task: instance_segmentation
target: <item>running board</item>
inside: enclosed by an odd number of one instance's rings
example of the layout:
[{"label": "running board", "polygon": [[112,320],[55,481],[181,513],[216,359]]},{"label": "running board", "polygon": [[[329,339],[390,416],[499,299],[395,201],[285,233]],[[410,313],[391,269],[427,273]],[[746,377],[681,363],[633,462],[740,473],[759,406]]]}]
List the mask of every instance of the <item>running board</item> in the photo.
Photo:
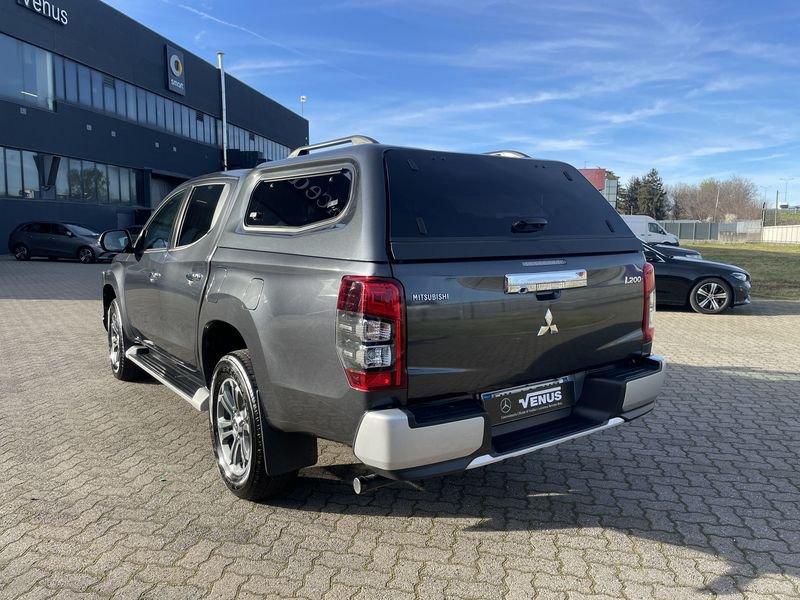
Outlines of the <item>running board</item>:
[{"label": "running board", "polygon": [[208,402],[210,395],[208,388],[204,386],[192,391],[191,387],[184,385],[169,376],[165,368],[150,358],[148,348],[144,346],[132,346],[125,353],[127,358],[141,369],[166,386],[190,404],[196,410],[204,413],[208,408]]}]

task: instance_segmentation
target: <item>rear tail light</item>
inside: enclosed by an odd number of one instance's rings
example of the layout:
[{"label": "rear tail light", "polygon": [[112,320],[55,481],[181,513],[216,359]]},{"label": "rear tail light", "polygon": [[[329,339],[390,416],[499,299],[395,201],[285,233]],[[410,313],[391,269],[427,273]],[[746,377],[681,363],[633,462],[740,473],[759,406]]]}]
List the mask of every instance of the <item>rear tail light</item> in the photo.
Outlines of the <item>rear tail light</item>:
[{"label": "rear tail light", "polygon": [[337,305],[336,340],[338,353],[350,386],[355,389],[362,391],[404,387],[406,383],[404,348],[405,318],[403,290],[399,282],[391,279],[368,276],[344,276],[341,282]]},{"label": "rear tail light", "polygon": [[649,263],[645,263],[643,270],[644,294],[644,304],[642,324],[642,329],[645,342],[652,342],[654,337],[655,325],[656,301],[655,274],[653,265]]}]

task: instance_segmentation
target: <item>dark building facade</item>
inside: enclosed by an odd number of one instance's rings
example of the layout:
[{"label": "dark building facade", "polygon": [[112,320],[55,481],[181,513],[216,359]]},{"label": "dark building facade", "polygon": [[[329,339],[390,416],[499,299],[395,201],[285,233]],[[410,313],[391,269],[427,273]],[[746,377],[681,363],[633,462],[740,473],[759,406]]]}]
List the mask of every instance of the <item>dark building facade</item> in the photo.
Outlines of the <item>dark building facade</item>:
[{"label": "dark building facade", "polygon": [[[78,223],[97,230],[141,224],[169,190],[183,180],[222,168],[222,134],[220,76],[217,68],[98,0],[0,0],[0,252],[7,252],[5,241],[13,227],[23,221],[46,220]],[[308,141],[308,121],[232,77],[226,76],[229,168],[247,167],[266,160],[277,160]]]}]

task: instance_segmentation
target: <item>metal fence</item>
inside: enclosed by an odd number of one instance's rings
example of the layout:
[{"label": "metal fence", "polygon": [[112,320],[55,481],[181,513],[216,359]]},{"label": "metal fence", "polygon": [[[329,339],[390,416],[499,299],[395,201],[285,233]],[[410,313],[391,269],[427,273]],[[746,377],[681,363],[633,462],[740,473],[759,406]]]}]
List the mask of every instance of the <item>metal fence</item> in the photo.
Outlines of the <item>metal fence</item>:
[{"label": "metal fence", "polygon": [[761,241],[762,224],[760,220],[728,222],[712,222],[685,220],[666,220],[659,222],[666,231],[677,236],[680,240],[693,241],[717,241],[733,243]]},{"label": "metal fence", "polygon": [[768,243],[800,244],[800,225],[785,225],[783,226],[769,226],[763,227],[761,241]]}]

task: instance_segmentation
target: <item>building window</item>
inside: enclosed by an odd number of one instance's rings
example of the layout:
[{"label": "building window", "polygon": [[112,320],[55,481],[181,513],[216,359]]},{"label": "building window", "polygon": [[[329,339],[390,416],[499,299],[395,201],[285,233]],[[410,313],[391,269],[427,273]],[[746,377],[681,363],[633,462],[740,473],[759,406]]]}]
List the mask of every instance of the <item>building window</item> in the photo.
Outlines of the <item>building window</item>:
[{"label": "building window", "polygon": [[125,168],[119,168],[120,178],[120,200],[122,204],[130,204],[131,198],[130,199],[129,169]]},{"label": "building window", "polygon": [[68,159],[68,165],[69,167],[68,172],[69,194],[70,199],[76,201],[80,201],[82,198],[81,171],[81,161],[74,159]]},{"label": "building window", "polygon": [[138,112],[137,111],[136,88],[133,85],[125,83],[125,90],[127,109],[127,115],[129,119],[136,121]]},{"label": "building window", "polygon": [[117,80],[113,80],[115,92],[117,114],[122,117],[126,117],[126,103],[125,86],[124,82]]},{"label": "building window", "polygon": [[108,173],[109,201],[112,204],[119,204],[120,200],[120,174],[119,176],[120,169],[115,166],[108,166]]},{"label": "building window", "polygon": [[0,147],[0,196],[6,196],[6,185],[5,166],[4,149]]},{"label": "building window", "polygon": [[157,126],[162,129],[166,129],[165,116],[165,99],[160,96],[156,96],[156,106]]},{"label": "building window", "polygon": [[0,34],[0,87],[0,96],[7,97],[17,102],[21,102],[52,110],[54,94],[52,71],[52,55],[46,51],[5,35]]},{"label": "building window", "polygon": [[54,54],[53,59],[55,94],[56,98],[63,100],[65,99],[64,61],[63,58]]},{"label": "building window", "polygon": [[157,125],[156,102],[156,97],[153,93],[149,92],[145,92],[146,96],[147,106],[147,123],[153,125]]},{"label": "building window", "polygon": [[173,103],[173,107],[174,127],[176,134],[183,135],[181,116],[181,106],[177,103]]},{"label": "building window", "polygon": [[137,88],[136,92],[137,94],[137,114],[139,123],[145,123],[147,120],[146,94],[143,89]]},{"label": "building window", "polygon": [[88,106],[92,106],[91,80],[90,71],[87,67],[81,65],[77,65],[78,75],[78,99],[80,103]]},{"label": "building window", "polygon": [[39,171],[36,164],[34,153],[27,151],[22,151],[23,191],[22,195],[26,198],[40,198],[40,182]]},{"label": "building window", "polygon": [[189,110],[187,106],[181,105],[181,116],[182,128],[183,136],[190,137],[190,125]]},{"label": "building window", "polygon": [[99,110],[103,110],[103,76],[98,72],[93,70],[90,72],[91,76],[92,100],[92,106]]},{"label": "building window", "polygon": [[19,197],[23,195],[21,151],[5,148],[5,158],[7,185],[7,192],[9,196]]},{"label": "building window", "polygon": [[56,195],[57,199],[68,199],[69,197],[68,159],[64,158],[60,158],[56,181]]},{"label": "building window", "polygon": [[132,170],[129,170],[129,184],[131,203],[138,205],[137,187],[136,180],[136,171]]},{"label": "building window", "polygon": [[69,102],[78,103],[78,82],[77,67],[76,63],[65,59],[64,63],[65,75],[65,82],[66,100]]},{"label": "building window", "polygon": [[108,175],[107,170],[109,168],[105,165],[99,163],[95,165],[96,177],[96,197],[98,202],[102,204],[107,204],[109,200],[108,193]]},{"label": "building window", "polygon": [[170,132],[174,132],[174,128],[173,113],[174,115],[173,106],[173,102],[167,98],[165,101],[165,111],[164,109],[166,124],[166,129]]}]

